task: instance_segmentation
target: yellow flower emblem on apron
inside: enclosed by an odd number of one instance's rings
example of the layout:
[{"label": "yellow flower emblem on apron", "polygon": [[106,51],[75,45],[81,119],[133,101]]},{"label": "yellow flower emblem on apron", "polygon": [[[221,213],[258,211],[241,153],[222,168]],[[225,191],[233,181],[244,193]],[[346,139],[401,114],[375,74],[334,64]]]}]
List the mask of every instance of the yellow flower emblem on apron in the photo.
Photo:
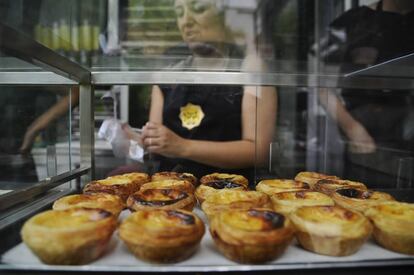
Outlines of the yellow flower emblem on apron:
[{"label": "yellow flower emblem on apron", "polygon": [[201,106],[192,104],[193,103],[188,103],[188,104],[180,108],[180,112],[179,117],[182,123],[182,126],[190,130],[194,128],[199,126],[204,117],[204,113],[202,110]]}]

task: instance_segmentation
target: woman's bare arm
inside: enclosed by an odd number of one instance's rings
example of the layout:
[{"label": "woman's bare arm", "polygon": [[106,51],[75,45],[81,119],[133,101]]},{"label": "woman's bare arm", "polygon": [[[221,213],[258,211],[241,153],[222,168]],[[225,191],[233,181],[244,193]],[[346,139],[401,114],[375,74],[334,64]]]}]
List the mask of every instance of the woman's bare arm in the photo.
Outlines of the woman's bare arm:
[{"label": "woman's bare arm", "polygon": [[[274,89],[270,87],[257,87],[257,92],[255,87],[245,87],[242,105],[242,140],[221,142],[202,140],[197,140],[185,139],[177,135],[169,129],[161,124],[162,120],[162,105],[163,105],[162,95],[158,88],[153,89],[153,101],[151,104],[150,121],[145,127],[143,136],[144,144],[150,152],[157,153],[169,157],[175,157],[188,159],[208,165],[224,168],[241,168],[251,166],[255,164],[256,138],[257,137],[258,160],[266,159],[267,153],[272,136],[276,115],[276,94]],[[256,126],[256,114],[261,117]],[[258,132],[256,136],[256,128]]]},{"label": "woman's bare arm", "polygon": [[376,151],[376,145],[374,140],[362,124],[353,117],[348,111],[343,104],[334,93],[330,92],[325,89],[321,89],[319,92],[319,100],[321,104],[330,115],[338,124],[340,128],[348,138],[350,142],[350,151],[356,153],[370,153]]},{"label": "woman's bare arm", "polygon": [[69,109],[78,104],[79,98],[79,88],[75,87],[71,89],[71,94],[64,97],[44,113],[37,118],[28,128],[26,132],[24,137],[23,142],[20,148],[20,152],[25,153],[30,150],[34,140],[39,132],[44,129],[53,121],[57,119],[66,113]]}]

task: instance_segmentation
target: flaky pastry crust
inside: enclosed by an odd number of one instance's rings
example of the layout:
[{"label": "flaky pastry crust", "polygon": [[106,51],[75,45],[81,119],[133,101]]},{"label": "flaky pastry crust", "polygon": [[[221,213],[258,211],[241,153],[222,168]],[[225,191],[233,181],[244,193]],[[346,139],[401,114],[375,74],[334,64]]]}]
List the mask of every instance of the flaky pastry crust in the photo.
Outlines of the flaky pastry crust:
[{"label": "flaky pastry crust", "polygon": [[24,243],[39,257],[41,261],[47,264],[58,265],[76,265],[89,263],[103,255],[106,249],[110,238],[117,225],[117,219],[109,212],[100,209],[80,208],[73,208],[65,210],[49,210],[36,215],[27,221],[22,227],[21,234]]},{"label": "flaky pastry crust", "polygon": [[270,208],[272,207],[270,199],[266,194],[260,192],[254,191],[233,190],[229,189],[223,189],[212,194],[208,196],[201,206],[202,209],[207,216],[209,220],[217,213],[223,211],[230,210],[228,209],[236,210],[240,209],[241,210],[249,209],[254,207],[259,208]]},{"label": "flaky pastry crust", "polygon": [[405,203],[393,201],[394,202],[385,202],[372,206],[364,213],[372,222],[374,226],[373,236],[380,245],[390,250],[401,253],[414,255],[414,204],[410,203]]},{"label": "flaky pastry crust", "polygon": [[119,234],[120,238],[124,241],[128,248],[136,257],[149,262],[164,263],[177,262],[188,258],[195,252],[204,234],[205,230],[204,224],[198,216],[191,212],[182,210],[138,210],[132,214],[120,225]]},{"label": "flaky pastry crust", "polygon": [[372,227],[368,219],[364,217],[361,213],[352,211],[338,206],[305,206],[298,209],[289,216],[296,228],[296,236],[301,246],[310,251],[320,254],[334,256],[343,256],[350,255],[358,251],[370,235]]},{"label": "flaky pastry crust", "polygon": [[303,171],[304,172],[300,172],[296,175],[295,180],[304,182],[309,184],[309,185],[312,189],[316,182],[322,179],[340,179],[339,177],[332,175],[328,175],[320,173],[315,172]]},{"label": "flaky pastry crust", "polygon": [[299,181],[287,179],[266,179],[268,180],[263,180],[258,183],[256,187],[256,190],[264,193],[270,196],[277,193],[291,191],[309,190],[309,186],[307,183]]},{"label": "flaky pastry crust", "polygon": [[106,178],[101,180],[93,181],[87,184],[83,189],[83,193],[87,194],[96,193],[106,193],[116,195],[118,196],[125,202],[130,195],[139,190],[144,183],[149,182],[150,178],[148,174],[144,173],[128,173],[126,174],[118,175]]},{"label": "flaky pastry crust", "polygon": [[394,199],[390,194],[383,192],[353,188],[343,188],[341,189],[337,189],[332,195],[333,200],[334,198],[335,203],[341,206],[349,209],[358,211],[363,213],[365,211],[370,207],[382,202],[387,201],[393,201]]},{"label": "flaky pastry crust", "polygon": [[345,188],[355,188],[362,189],[366,190],[367,188],[364,183],[347,180],[324,179],[323,179],[318,181],[317,181],[313,188],[313,190],[324,193],[330,196],[338,189]]},{"label": "flaky pastry crust", "polygon": [[188,181],[182,180],[166,179],[164,180],[152,181],[145,184],[141,186],[140,190],[153,189],[175,189],[183,191],[192,194],[194,194],[195,189],[193,185],[193,184]]},{"label": "flaky pastry crust", "polygon": [[200,183],[205,185],[207,183],[225,181],[225,182],[234,183],[241,185],[245,186],[244,187],[248,188],[248,181],[244,176],[240,175],[233,174],[219,173],[213,173],[204,176],[200,179]]},{"label": "flaky pastry crust", "polygon": [[261,263],[273,260],[280,256],[285,250],[292,240],[294,235],[294,231],[289,220],[285,216],[270,209],[262,208],[252,208],[247,210],[231,210],[220,212],[212,218],[210,225],[210,233],[219,251],[226,257],[234,261],[242,263]]},{"label": "flaky pastry crust", "polygon": [[272,195],[271,198],[274,210],[283,214],[287,215],[293,212],[297,209],[303,206],[323,205],[327,206],[335,204],[332,198],[331,198],[325,194],[314,191],[307,190],[303,191],[297,191],[283,192]]},{"label": "flaky pastry crust", "polygon": [[85,208],[102,209],[112,213],[116,218],[125,207],[125,203],[121,199],[119,196],[101,193],[97,193],[95,194],[78,194],[66,196],[59,199],[55,201],[52,208],[55,210],[63,210],[73,208]]},{"label": "flaky pastry crust", "polygon": [[198,180],[193,174],[189,173],[168,172],[166,172],[165,170],[164,172],[160,172],[156,173],[151,176],[151,181],[173,180],[183,180],[187,181],[193,185],[195,188],[198,184]]},{"label": "flaky pastry crust", "polygon": [[163,209],[167,210],[174,209],[183,209],[191,211],[195,204],[195,199],[193,195],[189,193],[180,190],[174,189],[169,189],[165,188],[163,189],[149,189],[141,190],[133,194],[128,198],[127,202],[127,206],[131,211],[155,209]]}]

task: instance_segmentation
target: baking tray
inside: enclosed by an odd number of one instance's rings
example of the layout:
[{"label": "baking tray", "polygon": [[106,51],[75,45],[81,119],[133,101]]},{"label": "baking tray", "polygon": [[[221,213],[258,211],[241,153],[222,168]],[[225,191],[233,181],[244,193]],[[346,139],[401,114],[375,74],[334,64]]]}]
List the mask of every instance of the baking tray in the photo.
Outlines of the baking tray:
[{"label": "baking tray", "polygon": [[[163,272],[200,272],[223,271],[243,271],[266,270],[301,269],[308,268],[325,268],[342,267],[369,266],[404,265],[414,265],[414,256],[405,255],[389,251],[377,245],[371,240],[367,241],[356,254],[350,256],[340,257],[333,257],[320,255],[304,250],[294,241],[281,257],[271,262],[265,264],[255,265],[245,265],[236,263],[227,259],[216,249],[213,241],[207,228],[206,232],[196,253],[190,258],[182,262],[174,264],[153,264],[142,261],[134,257],[119,238],[117,230],[113,234],[108,251],[104,256],[94,262],[87,265],[75,266],[56,266],[43,264],[28,248],[24,243],[20,243],[6,252],[2,255],[0,269],[39,270],[86,271]],[[206,220],[204,214],[198,207],[193,210],[205,223]],[[121,213],[120,219],[122,220],[131,213],[127,210]]]}]

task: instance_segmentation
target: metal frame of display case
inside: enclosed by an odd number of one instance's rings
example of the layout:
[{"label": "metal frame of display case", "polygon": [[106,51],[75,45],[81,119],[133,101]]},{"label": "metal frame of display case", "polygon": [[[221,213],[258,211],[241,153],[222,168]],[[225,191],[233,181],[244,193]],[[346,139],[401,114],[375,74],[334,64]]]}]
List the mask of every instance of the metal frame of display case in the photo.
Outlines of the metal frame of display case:
[{"label": "metal frame of display case", "polygon": [[[66,173],[51,178],[42,182],[23,192],[13,193],[8,196],[6,201],[1,201],[0,205],[17,199],[22,200],[41,194],[51,188],[75,178],[81,177],[83,183],[93,178],[94,162],[94,141],[93,124],[94,120],[93,103],[93,87],[97,85],[120,84],[126,85],[151,84],[171,84],[171,83],[208,85],[212,84],[231,85],[235,84],[242,85],[304,86],[309,87],[335,87],[340,79],[346,87],[392,88],[405,89],[414,87],[414,80],[410,78],[391,78],[364,76],[347,77],[334,75],[306,74],[230,72],[203,72],[155,71],[119,72],[101,71],[91,71],[45,47],[24,35],[10,28],[0,24],[0,48],[19,58],[46,69],[48,72],[16,72],[0,71],[0,85],[80,85],[80,99],[81,167]],[[182,272],[251,271],[260,271],[324,268],[340,268],[349,267],[350,262],[337,262],[333,263],[306,263],[263,265],[213,266],[174,266],[116,267],[112,269],[107,266],[78,266],[74,267],[62,266],[27,266],[20,268],[14,266],[0,265],[0,270],[9,270],[72,271],[92,271],[165,272],[169,271]],[[414,265],[414,260],[391,260],[386,262],[380,261],[354,262],[360,267],[368,267],[410,265]],[[21,219],[33,213],[37,208],[31,208],[10,216],[6,219],[0,220],[0,229],[11,224],[17,219]],[[19,43],[11,43],[1,37],[13,37]],[[42,202],[44,205],[51,202],[55,197],[49,199]],[[82,186],[75,186],[75,190],[79,190]]]},{"label": "metal frame of display case", "polygon": [[[0,85],[67,85],[69,86],[80,85],[81,136],[80,138],[81,150],[81,160],[80,167],[65,173],[48,178],[28,188],[11,192],[3,195],[0,204],[0,211],[14,205],[35,197],[61,184],[82,176],[87,179],[92,178],[93,168],[93,158],[94,138],[92,129],[93,121],[93,112],[92,105],[93,89],[90,83],[91,77],[90,71],[70,60],[60,55],[23,34],[1,23],[0,24],[0,49],[4,52],[17,58],[23,60],[46,70],[46,72],[17,71],[11,72],[4,69],[0,71]],[[6,210],[5,214],[0,215],[0,229],[7,227],[10,223],[10,219],[2,218],[10,216]],[[34,209],[25,209],[21,210],[22,216],[29,215]],[[72,192],[78,188],[77,186],[70,186]]]}]

